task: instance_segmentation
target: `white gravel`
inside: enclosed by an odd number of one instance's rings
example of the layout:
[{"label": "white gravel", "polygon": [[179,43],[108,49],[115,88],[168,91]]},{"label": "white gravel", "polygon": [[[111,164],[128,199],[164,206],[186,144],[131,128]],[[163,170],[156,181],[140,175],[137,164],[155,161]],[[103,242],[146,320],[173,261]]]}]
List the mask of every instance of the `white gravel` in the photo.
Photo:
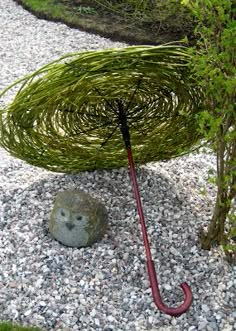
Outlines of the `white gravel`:
[{"label": "white gravel", "polygon": [[[210,218],[216,190],[207,183],[208,170],[214,168],[214,156],[205,154],[192,155],[163,163],[150,164],[138,169],[138,178],[151,245],[163,297],[168,304],[178,304],[182,298],[178,285],[181,281],[186,281],[191,285],[195,300],[190,310],[179,318],[173,318],[159,312],[152,302],[145,265],[145,257],[134,199],[127,169],[87,172],[76,175],[55,174],[29,165],[10,156],[1,148],[0,153],[0,257],[1,264],[0,277],[0,320],[12,320],[25,324],[37,325],[45,330],[122,331],[130,330],[189,331],[236,331],[236,267],[226,264],[219,248],[209,252],[201,250],[197,241],[197,232],[200,226],[206,225]],[[123,45],[97,36],[69,28],[64,25],[37,19],[10,0],[0,0],[0,90],[16,79],[65,53],[77,50],[96,49]],[[58,191],[72,188],[81,189],[102,200],[109,210],[110,224],[109,231],[102,241],[89,248],[75,249],[64,247],[50,237],[47,228],[48,217],[52,207],[54,197]]]}]

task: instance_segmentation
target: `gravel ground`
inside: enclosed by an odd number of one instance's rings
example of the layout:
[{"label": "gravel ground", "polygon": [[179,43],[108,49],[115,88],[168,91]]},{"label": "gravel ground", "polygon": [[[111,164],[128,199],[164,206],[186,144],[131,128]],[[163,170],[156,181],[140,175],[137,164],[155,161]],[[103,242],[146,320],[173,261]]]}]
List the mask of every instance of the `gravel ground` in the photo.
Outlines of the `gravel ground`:
[{"label": "gravel ground", "polygon": [[[236,268],[225,263],[220,249],[207,252],[200,249],[197,240],[197,233],[200,226],[206,226],[211,214],[216,190],[207,183],[209,169],[214,169],[214,157],[209,154],[192,155],[163,163],[149,164],[138,169],[138,179],[154,258],[164,300],[169,304],[179,304],[182,298],[179,282],[186,281],[191,285],[194,296],[193,305],[187,313],[178,318],[173,318],[159,312],[152,303],[145,264],[145,257],[132,190],[127,169],[88,172],[72,175],[53,173],[31,166],[8,155],[4,150],[0,149],[0,259],[1,263],[0,278],[0,320],[12,320],[26,324],[36,325],[46,330],[123,331],[129,330],[190,331],[200,330],[207,331],[236,331]],[[16,79],[65,53],[77,50],[98,49],[123,45],[97,36],[71,29],[62,24],[57,24],[37,19],[10,0],[0,0],[0,63],[1,71],[0,90]],[[72,188],[84,190],[105,203],[109,211],[109,230],[102,241],[89,248],[75,249],[64,247],[50,237],[47,227],[48,219],[56,192]]]}]

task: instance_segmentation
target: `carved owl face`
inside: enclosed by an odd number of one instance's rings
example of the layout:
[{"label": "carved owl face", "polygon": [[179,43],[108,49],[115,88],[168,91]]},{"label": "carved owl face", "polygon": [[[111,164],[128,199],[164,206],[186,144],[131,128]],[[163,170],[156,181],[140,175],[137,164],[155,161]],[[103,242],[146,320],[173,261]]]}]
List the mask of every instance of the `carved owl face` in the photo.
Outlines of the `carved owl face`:
[{"label": "carved owl face", "polygon": [[80,246],[86,246],[89,238],[89,234],[87,231],[89,226],[88,221],[88,217],[79,213],[69,209],[65,206],[58,208],[54,214],[55,216],[53,228],[54,236],[57,240],[61,242],[65,245],[74,247],[79,245]]},{"label": "carved owl face", "polygon": [[79,212],[75,212],[71,211],[65,207],[63,208],[59,208],[57,212],[56,221],[57,222],[61,224],[64,224],[68,229],[70,232],[73,228],[77,227],[75,228],[85,229],[86,226],[88,226],[88,217],[85,216],[80,214]]}]

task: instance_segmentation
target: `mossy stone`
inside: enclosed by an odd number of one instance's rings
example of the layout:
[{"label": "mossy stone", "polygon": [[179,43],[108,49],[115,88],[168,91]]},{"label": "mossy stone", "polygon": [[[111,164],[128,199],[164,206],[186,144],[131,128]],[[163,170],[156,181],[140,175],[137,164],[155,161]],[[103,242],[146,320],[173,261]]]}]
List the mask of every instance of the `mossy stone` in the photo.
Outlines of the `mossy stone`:
[{"label": "mossy stone", "polygon": [[57,194],[49,222],[49,231],[54,238],[66,246],[75,247],[85,247],[91,245],[102,238],[107,228],[108,222],[108,214],[104,205],[99,201],[88,194],[77,190],[72,190],[68,191],[64,191]]}]

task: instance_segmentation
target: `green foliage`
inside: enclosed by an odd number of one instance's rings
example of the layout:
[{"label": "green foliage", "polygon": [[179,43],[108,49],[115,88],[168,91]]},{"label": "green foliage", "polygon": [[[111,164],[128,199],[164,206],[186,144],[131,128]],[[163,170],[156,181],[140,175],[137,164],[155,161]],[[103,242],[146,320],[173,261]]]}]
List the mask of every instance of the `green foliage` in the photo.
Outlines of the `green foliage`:
[{"label": "green foliage", "polygon": [[166,30],[170,29],[174,30],[176,29],[183,30],[192,26],[193,22],[193,16],[189,10],[184,6],[182,5],[180,0],[166,0],[162,1],[150,0],[119,0],[115,1],[111,0],[94,0],[95,2],[109,10],[114,12],[120,15],[126,19],[130,21],[135,21],[135,23],[139,22],[141,24],[150,24],[153,26],[158,26],[158,30]]},{"label": "green foliage", "polygon": [[225,251],[228,261],[232,263],[236,263],[236,207],[234,204],[231,209],[229,214],[228,215],[228,220],[227,229],[228,239],[222,246],[224,251]]},{"label": "green foliage", "polygon": [[93,15],[97,12],[96,11],[94,8],[87,6],[89,7],[80,6],[76,8],[77,9],[75,10],[81,14],[89,15]]},{"label": "green foliage", "polygon": [[40,331],[40,329],[39,328],[31,327],[24,327],[14,324],[10,322],[5,321],[1,321],[3,322],[0,322],[0,331]]},{"label": "green foliage", "polygon": [[19,91],[11,104],[0,111],[0,144],[12,154],[32,164],[46,168],[53,171],[66,172],[75,172],[100,168],[110,168],[126,166],[127,162],[124,144],[119,127],[119,120],[118,111],[122,106],[125,111],[130,130],[133,153],[136,162],[141,164],[152,161],[165,160],[190,152],[199,141],[200,137],[196,118],[201,106],[201,95],[191,80],[188,67],[189,56],[183,47],[173,45],[153,46],[135,46],[126,48],[84,52],[66,55],[13,84],[4,91],[2,95],[12,88],[20,85]]},{"label": "green foliage", "polygon": [[[192,57],[193,75],[205,94],[205,109],[200,115],[198,119],[200,124],[201,132],[205,135],[206,139],[211,141],[211,146],[216,154],[217,158],[217,175],[216,182],[218,191],[212,220],[209,225],[208,232],[202,235],[203,246],[209,248],[215,244],[225,244],[225,247],[229,247],[227,241],[231,242],[232,233],[235,233],[235,222],[230,223],[229,218],[235,203],[236,191],[236,108],[235,106],[236,96],[236,6],[235,1],[229,0],[208,0],[196,1],[192,0],[186,1],[182,1],[192,9],[198,20],[196,31],[198,38],[198,43],[194,50],[191,51]],[[231,226],[227,227],[228,222]]]}]

